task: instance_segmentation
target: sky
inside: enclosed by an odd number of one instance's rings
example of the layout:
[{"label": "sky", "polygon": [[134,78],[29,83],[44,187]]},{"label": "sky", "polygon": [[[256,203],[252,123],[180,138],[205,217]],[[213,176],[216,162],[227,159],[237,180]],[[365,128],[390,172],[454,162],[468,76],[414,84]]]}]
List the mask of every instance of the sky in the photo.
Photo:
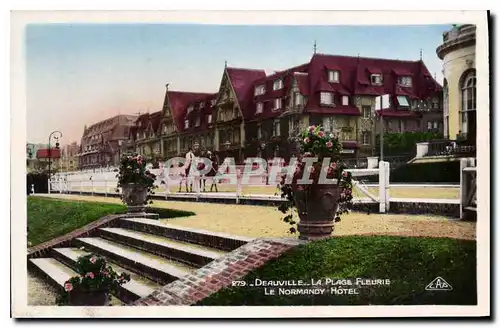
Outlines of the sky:
[{"label": "sky", "polygon": [[84,127],[118,114],[132,114],[158,111],[162,108],[165,92],[165,84],[170,83],[169,90],[200,92],[217,92],[221,81],[225,60],[228,66],[262,69],[269,73],[308,62],[313,54],[313,45],[316,40],[317,52],[330,54],[410,60],[418,60],[422,48],[422,58],[432,75],[436,74],[439,84],[443,81],[441,60],[436,56],[436,48],[442,43],[442,33],[451,29],[450,25],[396,26],[269,26],[248,25],[244,26],[155,24],[33,24],[26,27],[27,141],[33,143],[47,143],[49,134],[56,129],[62,132],[62,145],[81,140]]}]

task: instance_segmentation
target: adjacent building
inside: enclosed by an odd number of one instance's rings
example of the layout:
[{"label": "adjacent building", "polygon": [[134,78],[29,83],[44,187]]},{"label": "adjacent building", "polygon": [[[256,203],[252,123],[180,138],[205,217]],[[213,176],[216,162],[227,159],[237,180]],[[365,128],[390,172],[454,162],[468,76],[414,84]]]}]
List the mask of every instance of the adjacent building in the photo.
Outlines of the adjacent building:
[{"label": "adjacent building", "polygon": [[122,146],[129,138],[131,127],[135,126],[137,116],[129,115],[118,115],[89,126],[85,126],[81,141],[80,150],[78,156],[78,164],[80,169],[91,168],[118,164]]},{"label": "adjacent building", "polygon": [[476,136],[476,60],[475,52],[476,40],[476,27],[473,25],[468,25],[455,26],[449,31],[443,33],[443,42],[436,50],[438,57],[443,60],[444,90],[444,133],[446,137],[453,140],[458,139],[467,139],[471,144],[475,144]]},{"label": "adjacent building", "polygon": [[73,171],[78,169],[79,160],[78,159],[78,155],[80,151],[80,147],[76,141],[62,147],[61,152],[61,158],[60,162],[61,170],[64,171]]}]

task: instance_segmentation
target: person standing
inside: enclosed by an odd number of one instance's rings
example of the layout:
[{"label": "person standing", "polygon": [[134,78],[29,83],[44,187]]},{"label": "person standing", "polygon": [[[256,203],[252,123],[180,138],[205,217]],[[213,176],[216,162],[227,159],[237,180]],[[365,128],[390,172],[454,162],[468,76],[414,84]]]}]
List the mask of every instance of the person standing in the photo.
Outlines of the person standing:
[{"label": "person standing", "polygon": [[[186,192],[192,192],[192,188],[193,186],[192,181],[190,175],[190,171],[192,166],[195,161],[195,156],[193,152],[191,147],[189,147],[185,157],[184,172],[185,181],[186,187]],[[180,192],[181,192],[182,186],[182,179],[181,181],[179,191]],[[189,179],[189,183],[190,187],[188,191],[188,181]]]},{"label": "person standing", "polygon": [[212,192],[215,186],[215,191],[218,192],[216,175],[218,171],[219,165],[217,156],[213,153],[209,151],[207,154],[207,156],[211,162],[211,169],[209,173],[206,175],[212,177],[212,183],[210,188],[210,192]]}]

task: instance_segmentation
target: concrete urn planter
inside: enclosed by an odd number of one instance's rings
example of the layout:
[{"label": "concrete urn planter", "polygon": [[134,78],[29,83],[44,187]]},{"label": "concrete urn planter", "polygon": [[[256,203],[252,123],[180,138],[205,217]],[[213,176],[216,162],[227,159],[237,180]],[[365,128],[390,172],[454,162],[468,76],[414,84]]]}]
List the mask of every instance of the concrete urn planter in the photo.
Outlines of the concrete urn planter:
[{"label": "concrete urn planter", "polygon": [[146,185],[130,183],[122,186],[122,199],[128,207],[128,212],[131,213],[144,212],[146,208],[146,202],[148,193],[148,189]]},{"label": "concrete urn planter", "polygon": [[327,184],[321,185],[311,185],[309,191],[298,190],[294,191],[294,195],[295,205],[299,215],[300,221],[298,224],[299,239],[310,240],[322,239],[331,237],[334,227],[334,219],[338,206],[338,202],[341,188],[335,184]]}]

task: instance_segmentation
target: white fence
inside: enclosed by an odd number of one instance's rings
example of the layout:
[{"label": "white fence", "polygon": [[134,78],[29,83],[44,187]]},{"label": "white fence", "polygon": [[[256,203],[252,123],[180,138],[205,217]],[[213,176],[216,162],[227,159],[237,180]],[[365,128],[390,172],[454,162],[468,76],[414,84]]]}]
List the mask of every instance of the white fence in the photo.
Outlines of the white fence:
[{"label": "white fence", "polygon": [[[165,171],[161,169],[150,169],[157,177],[155,184],[158,188],[154,194],[165,196],[165,199],[174,194],[171,189],[180,189],[180,183],[187,190],[187,185],[192,186],[192,193],[174,192],[177,197],[184,196],[198,199],[202,196],[219,197],[235,198],[237,204],[242,197],[257,197],[271,200],[281,199],[276,185],[270,185],[268,172],[261,174],[251,175],[244,185],[240,174],[235,179],[219,180],[217,184],[218,193],[206,193],[200,185],[202,178],[197,176],[182,180],[178,179],[170,180],[165,178]],[[112,170],[105,170],[96,172],[91,171],[81,172],[61,173],[55,174],[49,182],[49,193],[78,193],[105,194],[118,194],[122,192],[117,186],[117,173]],[[354,196],[354,202],[379,203],[379,209],[380,213],[388,212],[390,203],[389,192],[389,162],[380,162],[377,169],[349,169],[353,177],[353,186],[363,197]],[[355,179],[357,177],[379,175],[379,190],[378,195],[371,192],[366,185]],[[178,177],[184,169],[180,168],[170,168],[168,174],[172,177]],[[213,177],[204,177],[206,189],[211,189]],[[269,188],[275,187],[276,195],[269,193]],[[237,171],[241,172],[244,166],[237,166]],[[267,188],[266,192],[260,188]]]}]

